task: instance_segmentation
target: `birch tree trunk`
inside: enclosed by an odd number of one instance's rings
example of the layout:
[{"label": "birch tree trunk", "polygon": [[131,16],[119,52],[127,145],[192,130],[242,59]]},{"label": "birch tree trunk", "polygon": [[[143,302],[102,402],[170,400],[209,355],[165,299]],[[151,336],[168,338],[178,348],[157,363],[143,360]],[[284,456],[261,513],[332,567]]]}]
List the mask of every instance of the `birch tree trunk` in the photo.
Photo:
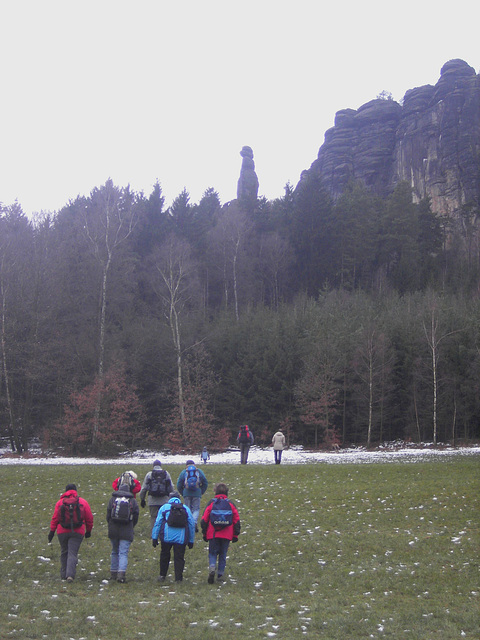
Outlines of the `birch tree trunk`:
[{"label": "birch tree trunk", "polygon": [[[104,186],[92,192],[85,216],[85,232],[92,245],[95,255],[101,266],[102,274],[100,296],[100,309],[98,343],[98,355],[97,374],[99,381],[103,382],[105,363],[106,317],[108,282],[109,273],[115,253],[119,247],[130,235],[135,225],[136,218],[131,199],[131,195],[128,189],[119,189],[114,186],[112,181],[108,180]],[[102,386],[100,383],[98,396],[95,408],[91,442],[92,448],[96,449],[98,445],[102,394]]]}]

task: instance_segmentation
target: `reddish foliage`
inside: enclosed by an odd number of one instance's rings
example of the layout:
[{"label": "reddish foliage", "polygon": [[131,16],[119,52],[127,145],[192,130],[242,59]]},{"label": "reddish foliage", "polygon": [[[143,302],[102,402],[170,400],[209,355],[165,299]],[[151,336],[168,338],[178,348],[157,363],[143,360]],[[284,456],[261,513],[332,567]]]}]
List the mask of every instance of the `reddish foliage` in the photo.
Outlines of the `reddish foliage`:
[{"label": "reddish foliage", "polygon": [[107,443],[117,442],[128,447],[134,447],[140,444],[143,433],[142,427],[143,415],[142,408],[133,386],[127,383],[124,368],[118,365],[111,368],[101,380],[97,378],[94,383],[86,387],[81,391],[75,391],[70,395],[69,404],[64,407],[64,417],[55,424],[53,428],[45,433],[45,438],[53,445],[63,447],[67,453],[75,454],[84,453],[91,450],[95,420],[95,411],[99,401],[99,408],[97,441],[99,450]]}]

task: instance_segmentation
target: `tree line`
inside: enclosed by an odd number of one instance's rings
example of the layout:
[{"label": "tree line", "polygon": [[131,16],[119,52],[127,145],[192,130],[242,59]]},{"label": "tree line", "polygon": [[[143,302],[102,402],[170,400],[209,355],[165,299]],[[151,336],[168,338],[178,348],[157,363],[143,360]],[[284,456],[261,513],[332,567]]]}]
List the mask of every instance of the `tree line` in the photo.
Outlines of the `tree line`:
[{"label": "tree line", "polygon": [[480,249],[476,219],[478,207],[467,204],[454,220],[433,215],[428,199],[414,204],[410,187],[401,182],[387,199],[378,198],[354,181],[334,203],[318,178],[308,175],[295,190],[287,185],[282,199],[222,202],[212,188],[195,204],[185,189],[167,209],[159,183],[148,197],[109,181],[67,204],[59,212],[28,219],[18,203],[0,208],[0,402],[1,432],[15,452],[24,452],[35,437],[47,447],[73,454],[111,453],[119,448],[147,446],[178,451],[227,448],[243,422],[250,425],[259,443],[266,443],[280,426],[292,442],[317,447],[356,443],[371,445],[386,440],[454,442],[478,438],[480,415],[478,385],[480,364],[479,303]]}]

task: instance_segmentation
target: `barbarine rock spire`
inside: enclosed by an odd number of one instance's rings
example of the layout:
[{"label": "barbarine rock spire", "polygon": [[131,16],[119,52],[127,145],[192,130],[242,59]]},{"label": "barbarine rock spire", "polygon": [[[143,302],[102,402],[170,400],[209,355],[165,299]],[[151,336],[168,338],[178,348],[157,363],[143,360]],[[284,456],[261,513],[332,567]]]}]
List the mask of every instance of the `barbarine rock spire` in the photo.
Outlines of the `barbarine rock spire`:
[{"label": "barbarine rock spire", "polygon": [[254,204],[257,198],[259,183],[255,170],[255,164],[253,158],[253,151],[251,147],[244,145],[239,154],[243,157],[240,175],[237,185],[237,199],[242,202],[249,204]]}]

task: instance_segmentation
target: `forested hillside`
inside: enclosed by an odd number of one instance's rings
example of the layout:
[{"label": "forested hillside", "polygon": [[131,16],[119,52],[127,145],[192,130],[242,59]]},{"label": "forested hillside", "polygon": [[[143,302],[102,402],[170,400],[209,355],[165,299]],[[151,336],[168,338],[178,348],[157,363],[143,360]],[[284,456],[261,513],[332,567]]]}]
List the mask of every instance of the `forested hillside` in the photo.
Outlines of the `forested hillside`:
[{"label": "forested hillside", "polygon": [[294,190],[287,185],[283,199],[222,204],[213,188],[206,191],[200,202],[193,204],[184,190],[167,210],[159,184],[148,197],[108,182],[65,206],[58,214],[29,221],[18,204],[2,207],[0,217],[0,255],[1,349],[0,400],[1,430],[15,451],[22,452],[35,436],[47,447],[71,453],[111,453],[119,443],[122,447],[150,446],[195,452],[205,444],[214,450],[233,442],[240,423],[249,423],[259,443],[267,443],[280,426],[292,443],[319,446],[348,443],[370,444],[398,438],[434,442],[469,440],[479,437],[480,311],[479,299],[480,259],[477,211],[465,209],[464,223],[452,229],[447,220],[432,214],[428,199],[414,205],[409,185],[401,182],[387,199],[378,198],[357,183],[351,183],[335,202],[312,173]]}]

